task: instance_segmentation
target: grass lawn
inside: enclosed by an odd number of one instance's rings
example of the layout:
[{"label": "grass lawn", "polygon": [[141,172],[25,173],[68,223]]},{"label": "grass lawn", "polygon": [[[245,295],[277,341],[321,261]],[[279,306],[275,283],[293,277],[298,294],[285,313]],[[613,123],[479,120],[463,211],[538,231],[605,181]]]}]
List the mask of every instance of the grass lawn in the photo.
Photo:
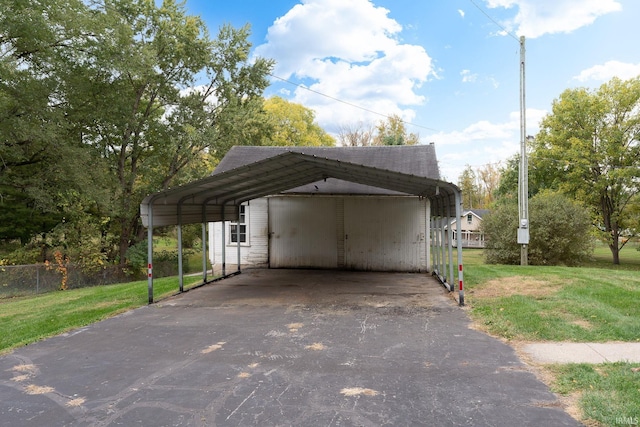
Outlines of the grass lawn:
[{"label": "grass lawn", "polygon": [[[597,247],[592,261],[582,267],[551,267],[488,265],[484,264],[481,250],[465,250],[464,257],[465,264],[466,300],[472,317],[479,327],[494,335],[513,341],[563,341],[586,342],[623,341],[631,342],[640,341],[640,253],[631,245],[621,251],[621,266],[612,266],[609,248]],[[542,368],[553,379],[549,385],[557,393],[571,398],[583,422],[590,426],[640,425],[640,363],[610,363],[598,365],[577,364],[547,365]]]},{"label": "grass lawn", "polygon": [[[148,297],[147,280],[120,284],[99,286],[47,293],[36,296],[7,299],[0,299],[0,354],[17,347],[107,318],[134,308],[146,305]],[[154,279],[154,297],[158,299],[175,293],[179,290],[178,277]],[[201,277],[185,277],[185,287],[201,282]]]},{"label": "grass lawn", "polygon": [[571,395],[576,397],[578,401],[578,406],[583,422],[589,426],[603,426],[640,425],[640,364],[615,363],[597,365],[583,364],[553,365],[546,367],[557,378],[552,386],[553,391],[562,395]]}]

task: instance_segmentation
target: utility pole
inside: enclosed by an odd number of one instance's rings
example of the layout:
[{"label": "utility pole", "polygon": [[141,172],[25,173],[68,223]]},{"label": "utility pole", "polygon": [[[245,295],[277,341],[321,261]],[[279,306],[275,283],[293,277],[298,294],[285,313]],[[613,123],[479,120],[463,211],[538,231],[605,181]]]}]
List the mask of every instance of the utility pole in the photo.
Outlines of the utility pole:
[{"label": "utility pole", "polygon": [[521,245],[521,265],[528,265],[528,259],[529,229],[528,206],[528,171],[526,127],[525,77],[525,37],[521,35],[520,40],[520,137],[521,135],[520,144],[521,148],[520,157],[518,189],[519,221],[517,239],[517,243]]}]

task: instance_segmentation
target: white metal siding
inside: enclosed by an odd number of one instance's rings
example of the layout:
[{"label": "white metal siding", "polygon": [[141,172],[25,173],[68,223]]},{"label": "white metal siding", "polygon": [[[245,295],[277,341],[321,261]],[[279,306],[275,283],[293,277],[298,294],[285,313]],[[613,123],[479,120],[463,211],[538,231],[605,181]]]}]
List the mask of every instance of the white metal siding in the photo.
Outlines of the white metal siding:
[{"label": "white metal siding", "polygon": [[[414,197],[374,197],[280,196],[252,200],[248,209],[248,225],[249,241],[241,246],[241,261],[243,265],[268,265],[275,268],[346,268],[360,270],[400,271],[427,271],[430,265],[428,238],[429,227],[428,200],[420,200]],[[221,247],[220,240],[222,223],[215,223],[213,233],[218,240],[215,245],[213,263],[221,263]],[[235,264],[237,260],[236,245],[226,242],[226,264]],[[227,239],[229,239],[227,223]]]},{"label": "white metal siding", "polygon": [[[249,205],[246,209],[247,219],[247,243],[241,243],[241,265],[263,266],[268,264],[268,221],[267,198],[260,198],[249,201]],[[230,243],[229,228],[229,222],[218,222],[209,224],[209,258],[212,264],[222,264],[222,227],[225,226],[225,256],[227,264],[237,264],[237,247],[236,243]],[[210,246],[213,241],[213,247]]]},{"label": "white metal siding", "polygon": [[307,267],[320,268],[337,268],[337,250],[338,246],[336,232],[336,199],[325,197],[270,197],[269,202],[269,220],[270,236],[269,265],[273,268],[303,268]]},{"label": "white metal siding", "polygon": [[425,222],[426,206],[423,201],[412,197],[395,197],[373,198],[356,197],[345,199],[345,267],[360,270],[391,271],[419,271],[425,269],[426,264],[425,243]]}]

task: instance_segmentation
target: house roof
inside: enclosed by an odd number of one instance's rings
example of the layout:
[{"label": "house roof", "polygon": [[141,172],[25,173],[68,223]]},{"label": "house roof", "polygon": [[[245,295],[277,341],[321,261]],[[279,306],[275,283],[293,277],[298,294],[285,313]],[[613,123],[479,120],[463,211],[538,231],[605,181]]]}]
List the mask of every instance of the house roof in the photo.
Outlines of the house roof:
[{"label": "house roof", "polygon": [[465,212],[465,214],[469,213],[473,213],[473,214],[481,219],[487,214],[490,212],[488,209],[472,209],[470,210]]},{"label": "house roof", "polygon": [[455,197],[460,191],[455,185],[440,180],[433,145],[384,147],[331,147],[323,148],[253,147],[234,147],[210,176],[194,182],[147,196],[141,204],[141,215],[144,226],[160,226],[237,219],[239,205],[245,201],[294,189],[321,181],[333,179],[370,187],[429,198],[442,206],[447,205],[455,209]]},{"label": "house roof", "polygon": [[222,172],[288,152],[305,154],[311,156],[351,163],[439,180],[440,177],[434,143],[426,145],[400,146],[341,147],[285,147],[263,146],[235,146],[230,150],[217,166],[212,174],[216,174]]}]

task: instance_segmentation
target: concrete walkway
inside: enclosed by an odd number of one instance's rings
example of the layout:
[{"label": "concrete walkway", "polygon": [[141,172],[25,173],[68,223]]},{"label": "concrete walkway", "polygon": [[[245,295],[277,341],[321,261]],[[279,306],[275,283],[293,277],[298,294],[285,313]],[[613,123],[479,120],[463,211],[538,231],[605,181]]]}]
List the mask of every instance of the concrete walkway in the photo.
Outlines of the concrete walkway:
[{"label": "concrete walkway", "polygon": [[603,343],[584,343],[562,342],[552,343],[547,342],[543,343],[530,343],[520,346],[520,351],[533,361],[537,363],[545,364],[562,363],[589,363],[596,364],[614,362],[631,362],[640,363],[640,342],[632,343],[621,342]]}]

